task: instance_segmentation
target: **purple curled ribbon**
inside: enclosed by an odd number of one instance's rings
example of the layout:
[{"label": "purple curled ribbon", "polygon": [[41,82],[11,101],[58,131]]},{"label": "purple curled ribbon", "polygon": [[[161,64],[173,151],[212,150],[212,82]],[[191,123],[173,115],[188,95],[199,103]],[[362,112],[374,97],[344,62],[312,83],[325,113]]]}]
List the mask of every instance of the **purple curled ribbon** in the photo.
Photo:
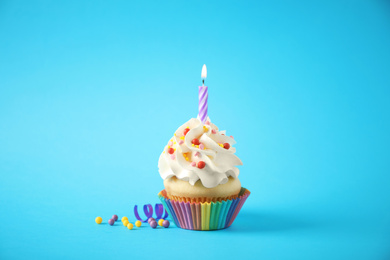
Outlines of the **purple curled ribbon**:
[{"label": "purple curled ribbon", "polygon": [[[148,219],[152,217],[153,217],[153,208],[151,204],[147,204],[143,206],[143,208],[146,218],[146,220],[144,220],[139,216],[138,211],[138,207],[136,204],[134,207],[134,211],[135,217],[139,220],[143,222],[147,222]],[[156,219],[166,219],[168,216],[168,214],[166,210],[165,211],[163,206],[164,205],[156,203],[158,204],[155,205]],[[164,212],[164,210],[165,212],[164,216],[162,216]]]}]

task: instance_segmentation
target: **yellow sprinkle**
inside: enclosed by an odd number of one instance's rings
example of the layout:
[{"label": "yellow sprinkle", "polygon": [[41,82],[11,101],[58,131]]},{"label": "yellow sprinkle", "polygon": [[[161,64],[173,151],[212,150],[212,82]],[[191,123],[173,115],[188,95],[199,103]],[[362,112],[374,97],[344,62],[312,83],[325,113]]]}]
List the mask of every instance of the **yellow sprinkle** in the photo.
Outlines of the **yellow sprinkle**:
[{"label": "yellow sprinkle", "polygon": [[185,157],[186,161],[189,161],[189,158],[187,157]]},{"label": "yellow sprinkle", "polygon": [[173,143],[176,144],[176,142]]},{"label": "yellow sprinkle", "polygon": [[162,152],[165,153],[165,151]]},{"label": "yellow sprinkle", "polygon": [[199,148],[199,145],[194,146],[197,148]]},{"label": "yellow sprinkle", "polygon": [[168,148],[170,148],[172,147],[168,145]]},{"label": "yellow sprinkle", "polygon": [[176,136],[176,133],[174,133],[174,136]]},{"label": "yellow sprinkle", "polygon": [[129,223],[129,221],[128,220],[124,220],[123,223],[124,226],[126,227]]},{"label": "yellow sprinkle", "polygon": [[133,229],[133,224],[132,223],[128,223],[127,226],[127,227],[129,230]]},{"label": "yellow sprinkle", "polygon": [[160,219],[158,222],[159,227],[160,226],[163,226],[163,223],[164,219]]},{"label": "yellow sprinkle", "polygon": [[181,136],[180,139],[183,140],[186,138],[183,136]]},{"label": "yellow sprinkle", "polygon": [[176,151],[176,149],[174,147],[174,151]]},{"label": "yellow sprinkle", "polygon": [[141,221],[137,220],[135,223],[136,227],[141,227],[142,223]]},{"label": "yellow sprinkle", "polygon": [[125,216],[123,217],[122,217],[121,221],[124,222],[122,221],[127,220],[129,219]]},{"label": "yellow sprinkle", "polygon": [[192,148],[193,147],[196,145],[192,144]]},{"label": "yellow sprinkle", "polygon": [[100,217],[96,217],[95,221],[97,224],[101,224],[102,222],[102,218]]},{"label": "yellow sprinkle", "polygon": [[219,146],[223,148],[224,147],[223,144],[219,144]]}]

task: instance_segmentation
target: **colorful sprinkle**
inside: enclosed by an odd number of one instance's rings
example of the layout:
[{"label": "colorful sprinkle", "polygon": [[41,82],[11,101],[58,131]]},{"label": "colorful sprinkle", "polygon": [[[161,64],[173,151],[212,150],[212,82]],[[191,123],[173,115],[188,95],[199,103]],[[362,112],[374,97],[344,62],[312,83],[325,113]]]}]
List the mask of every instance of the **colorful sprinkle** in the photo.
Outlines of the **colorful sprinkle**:
[{"label": "colorful sprinkle", "polygon": [[184,142],[185,141],[181,140],[179,141],[179,145],[182,145]]},{"label": "colorful sprinkle", "polygon": [[117,221],[118,220],[118,216],[117,215],[113,215],[112,218],[113,219],[115,220],[113,221]]},{"label": "colorful sprinkle", "polygon": [[199,148],[199,145],[195,145],[196,148]]},{"label": "colorful sprinkle", "polygon": [[199,149],[203,150],[204,149],[204,145],[202,143],[199,145]]},{"label": "colorful sprinkle", "polygon": [[115,221],[113,219],[109,219],[108,222],[108,224],[112,226],[113,224],[114,226]]},{"label": "colorful sprinkle", "polygon": [[186,159],[184,160],[189,161],[189,158],[187,157],[184,158]]},{"label": "colorful sprinkle", "polygon": [[160,219],[158,222],[159,227],[160,226],[163,226],[163,223],[164,219]]},{"label": "colorful sprinkle", "polygon": [[173,161],[175,159],[175,155],[173,154],[172,153],[170,157]]},{"label": "colorful sprinkle", "polygon": [[137,227],[141,227],[142,223],[141,221],[137,220],[135,223],[136,228]]},{"label": "colorful sprinkle", "polygon": [[212,129],[212,134],[216,134],[216,130],[214,129]]},{"label": "colorful sprinkle", "polygon": [[127,226],[127,227],[129,230],[133,229],[133,224],[132,223],[128,223]]},{"label": "colorful sprinkle", "polygon": [[230,137],[233,139],[235,138],[231,135]]},{"label": "colorful sprinkle", "polygon": [[149,224],[153,229],[157,227],[157,222],[154,220],[152,220]]},{"label": "colorful sprinkle", "polygon": [[151,218],[148,219],[148,223],[152,222],[150,221],[155,221],[155,219],[151,217]]},{"label": "colorful sprinkle", "polygon": [[200,157],[201,154],[198,152],[196,152],[194,156],[199,157]]},{"label": "colorful sprinkle", "polygon": [[170,154],[173,154],[174,153],[174,149],[172,148],[168,148],[167,152]]},{"label": "colorful sprinkle", "polygon": [[101,224],[102,222],[102,218],[101,217],[97,217],[96,216],[95,221],[97,224]]},{"label": "colorful sprinkle", "polygon": [[203,161],[199,161],[197,165],[199,169],[203,169],[205,167],[206,163]]},{"label": "colorful sprinkle", "polygon": [[190,142],[195,145],[199,145],[200,142],[199,141],[197,138],[195,138]]},{"label": "colorful sprinkle", "polygon": [[184,140],[185,138],[186,137],[182,136],[181,135],[180,140]]},{"label": "colorful sprinkle", "polygon": [[223,148],[224,148],[224,145],[220,143],[219,146]]},{"label": "colorful sprinkle", "polygon": [[185,128],[183,133],[184,135],[184,136],[191,130],[188,128],[189,127]]},{"label": "colorful sprinkle", "polygon": [[196,167],[196,162],[191,162],[191,164],[189,164],[193,167]]},{"label": "colorful sprinkle", "polygon": [[164,220],[162,224],[164,228],[168,228],[170,224],[171,223],[167,220]]},{"label": "colorful sprinkle", "polygon": [[204,133],[205,132],[209,131],[207,130],[209,129],[205,126],[203,126]]},{"label": "colorful sprinkle", "polygon": [[228,143],[224,143],[223,146],[225,149],[229,149],[230,148],[230,144]]},{"label": "colorful sprinkle", "polygon": [[173,146],[173,142],[171,141],[169,141],[168,144],[169,146]]},{"label": "colorful sprinkle", "polygon": [[206,125],[210,125],[210,122],[208,121],[205,122]]}]

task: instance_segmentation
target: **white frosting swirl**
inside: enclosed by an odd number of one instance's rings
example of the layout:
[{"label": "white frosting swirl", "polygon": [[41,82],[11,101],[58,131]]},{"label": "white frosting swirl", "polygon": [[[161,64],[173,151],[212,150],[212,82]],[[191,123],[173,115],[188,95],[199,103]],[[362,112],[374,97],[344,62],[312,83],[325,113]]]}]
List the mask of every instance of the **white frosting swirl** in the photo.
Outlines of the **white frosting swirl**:
[{"label": "white frosting swirl", "polygon": [[[212,188],[228,182],[228,177],[238,178],[239,170],[235,165],[242,165],[241,160],[234,154],[236,150],[232,145],[235,144],[234,139],[225,135],[225,131],[218,131],[218,128],[208,119],[204,125],[199,119],[192,118],[186,123],[179,127],[160,156],[158,165],[160,175],[164,180],[173,176],[175,176],[179,179],[186,181],[193,185],[200,179],[204,187],[208,188]],[[196,138],[200,141],[199,145],[192,144],[192,140]],[[198,166],[200,161],[205,162],[205,168],[199,168]],[[222,146],[227,143],[230,146],[227,150]],[[186,128],[190,128],[188,132],[185,136],[184,132]],[[171,155],[169,152],[173,152]]]}]

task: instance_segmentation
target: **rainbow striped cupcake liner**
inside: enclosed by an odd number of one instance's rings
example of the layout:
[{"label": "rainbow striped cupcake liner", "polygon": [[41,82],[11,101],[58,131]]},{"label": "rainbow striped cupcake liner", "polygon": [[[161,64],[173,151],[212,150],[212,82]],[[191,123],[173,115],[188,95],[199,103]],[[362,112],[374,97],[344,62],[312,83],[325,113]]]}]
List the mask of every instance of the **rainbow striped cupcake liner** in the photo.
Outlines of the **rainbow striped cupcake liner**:
[{"label": "rainbow striped cupcake liner", "polygon": [[246,200],[250,194],[250,191],[242,187],[237,199],[201,203],[197,202],[186,202],[173,200],[168,198],[165,190],[162,190],[158,195],[164,207],[177,226],[183,229],[196,230],[214,230],[223,229],[229,227],[234,221]]}]

